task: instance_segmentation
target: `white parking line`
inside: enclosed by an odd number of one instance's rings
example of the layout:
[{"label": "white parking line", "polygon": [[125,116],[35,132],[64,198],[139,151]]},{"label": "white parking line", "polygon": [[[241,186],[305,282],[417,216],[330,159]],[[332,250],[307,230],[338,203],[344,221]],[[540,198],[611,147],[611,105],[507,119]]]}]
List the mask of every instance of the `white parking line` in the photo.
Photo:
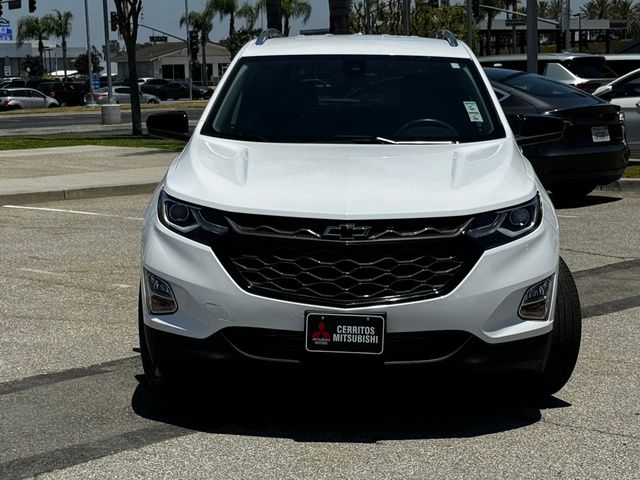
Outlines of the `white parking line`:
[{"label": "white parking line", "polygon": [[576,219],[580,218],[579,216],[567,215],[563,215],[557,214],[558,219],[559,218]]},{"label": "white parking line", "polygon": [[91,212],[71,210],[50,208],[9,205],[3,205],[3,208],[31,210],[48,212],[65,213],[83,215],[125,219],[128,220],[133,220],[140,221],[144,219],[135,217],[122,216],[110,214]]}]

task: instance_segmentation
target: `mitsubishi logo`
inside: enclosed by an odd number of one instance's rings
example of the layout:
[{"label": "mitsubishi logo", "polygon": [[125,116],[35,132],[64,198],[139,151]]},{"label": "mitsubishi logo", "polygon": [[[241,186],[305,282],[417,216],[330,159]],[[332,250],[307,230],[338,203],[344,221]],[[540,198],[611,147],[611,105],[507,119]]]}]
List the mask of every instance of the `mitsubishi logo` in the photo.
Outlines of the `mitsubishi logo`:
[{"label": "mitsubishi logo", "polygon": [[350,223],[348,224],[342,224],[326,227],[323,233],[323,238],[335,240],[352,240],[367,239],[372,226],[363,226]]}]

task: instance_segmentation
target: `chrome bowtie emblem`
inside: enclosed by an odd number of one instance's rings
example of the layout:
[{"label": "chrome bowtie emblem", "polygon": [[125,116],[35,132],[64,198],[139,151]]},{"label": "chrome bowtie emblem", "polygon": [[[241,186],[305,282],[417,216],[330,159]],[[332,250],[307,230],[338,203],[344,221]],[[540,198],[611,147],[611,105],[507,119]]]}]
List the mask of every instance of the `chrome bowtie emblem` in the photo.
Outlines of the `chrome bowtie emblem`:
[{"label": "chrome bowtie emblem", "polygon": [[323,233],[323,238],[335,240],[349,240],[364,239],[368,238],[369,233],[371,230],[371,226],[363,226],[350,223],[348,224],[340,224],[326,227]]}]

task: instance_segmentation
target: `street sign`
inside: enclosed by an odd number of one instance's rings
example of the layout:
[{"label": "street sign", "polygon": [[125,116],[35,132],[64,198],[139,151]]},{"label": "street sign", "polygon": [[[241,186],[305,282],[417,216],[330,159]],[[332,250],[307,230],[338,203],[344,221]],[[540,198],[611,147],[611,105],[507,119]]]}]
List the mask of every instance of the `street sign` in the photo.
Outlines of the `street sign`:
[{"label": "street sign", "polygon": [[509,27],[520,26],[526,26],[526,20],[527,19],[524,18],[520,19],[506,19],[505,22],[505,26]]},{"label": "street sign", "polygon": [[5,26],[0,26],[0,41],[11,41],[13,40],[12,29],[11,27]]},{"label": "street sign", "polygon": [[93,73],[91,77],[92,81],[92,84],[94,91],[100,88],[100,75],[97,73]]},{"label": "street sign", "polygon": [[156,42],[154,43],[162,42],[166,42],[168,41],[168,37],[166,36],[149,36],[150,42]]},{"label": "street sign", "polygon": [[9,77],[12,76],[12,71],[11,66],[7,65],[5,65],[4,68],[4,75],[5,77]]}]

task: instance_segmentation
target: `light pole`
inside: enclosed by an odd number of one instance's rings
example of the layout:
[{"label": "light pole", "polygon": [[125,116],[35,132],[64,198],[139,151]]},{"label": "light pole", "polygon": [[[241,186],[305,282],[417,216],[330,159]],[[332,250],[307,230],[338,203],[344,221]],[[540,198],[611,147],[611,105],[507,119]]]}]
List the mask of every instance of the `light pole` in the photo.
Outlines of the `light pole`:
[{"label": "light pole", "polygon": [[189,88],[189,96],[190,100],[193,100],[192,92],[191,69],[191,54],[189,37],[189,17],[188,0],[185,0],[185,20],[187,44],[187,62],[185,75],[187,84]]},{"label": "light pole", "polygon": [[107,75],[108,99],[108,103],[110,106],[113,102],[112,84],[111,69],[110,46],[110,33],[108,19],[108,15],[107,0],[103,0],[104,33],[105,35],[105,55]]},{"label": "light pole", "polygon": [[89,104],[95,104],[94,97],[94,91],[92,75],[92,69],[91,53],[90,30],[89,21],[88,4],[88,0],[84,0],[85,13],[86,31],[87,53],[87,59],[89,76],[90,98]]}]

